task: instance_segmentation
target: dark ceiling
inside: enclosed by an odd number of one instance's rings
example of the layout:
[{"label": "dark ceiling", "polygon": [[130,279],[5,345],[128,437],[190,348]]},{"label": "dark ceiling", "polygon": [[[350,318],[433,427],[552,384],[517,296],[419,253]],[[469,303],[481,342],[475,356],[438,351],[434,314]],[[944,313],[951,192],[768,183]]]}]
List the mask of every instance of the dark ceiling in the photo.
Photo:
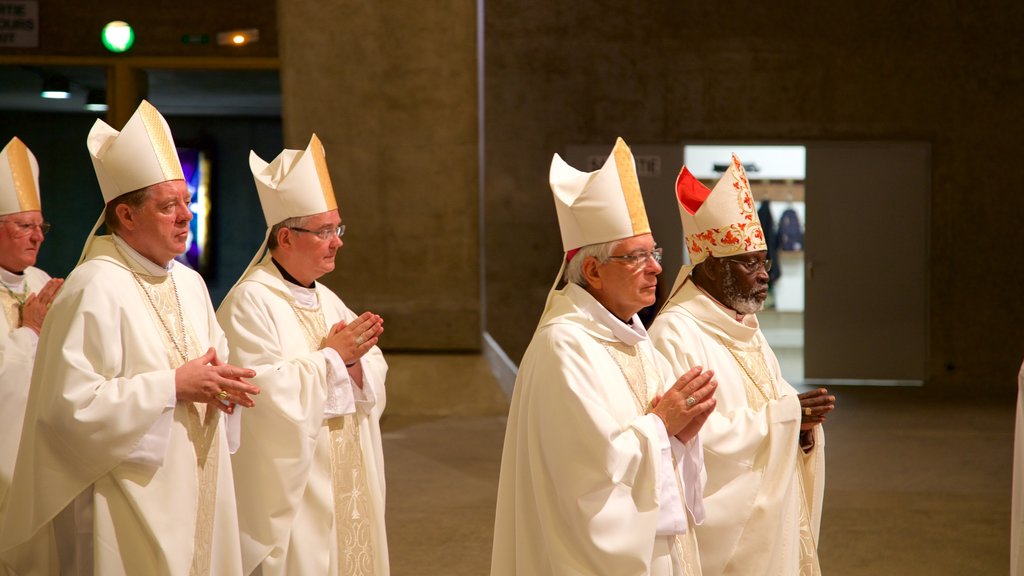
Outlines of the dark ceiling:
[{"label": "dark ceiling", "polygon": [[[146,71],[148,82],[148,100],[165,115],[273,116],[282,114],[279,76],[277,70],[181,70],[155,69]],[[85,110],[86,93],[91,89],[104,90],[106,83],[106,69],[101,67],[60,67],[0,66],[0,111],[25,111],[96,114]],[[63,76],[70,81],[72,98],[64,100],[45,99],[40,96],[43,79],[52,75]]]}]

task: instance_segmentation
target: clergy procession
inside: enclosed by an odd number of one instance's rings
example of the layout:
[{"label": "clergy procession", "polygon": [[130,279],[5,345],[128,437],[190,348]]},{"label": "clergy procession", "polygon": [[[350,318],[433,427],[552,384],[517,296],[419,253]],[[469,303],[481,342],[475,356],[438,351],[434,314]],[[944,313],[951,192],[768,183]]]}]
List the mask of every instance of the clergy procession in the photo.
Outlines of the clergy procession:
[{"label": "clergy procession", "polygon": [[[386,408],[388,365],[378,345],[385,333],[382,316],[349,305],[320,279],[334,271],[346,228],[321,141],[314,133],[303,150],[285,149],[268,162],[251,151],[248,162],[266,227],[263,243],[221,303],[215,306],[203,277],[176,258],[186,251],[192,202],[169,125],[157,109],[144,100],[120,131],[97,119],[85,140],[105,206],[66,281],[34,267],[50,226],[42,212],[39,161],[17,136],[0,151],[0,559],[0,575],[388,575],[390,571],[385,515],[386,488],[381,420]],[[491,556],[492,576],[595,575],[821,575],[817,553],[824,489],[825,422],[836,399],[823,388],[800,392],[787,382],[758,324],[772,265],[744,167],[737,156],[710,189],[682,166],[674,190],[644,190],[646,194],[675,194],[684,238],[659,238],[649,223],[632,151],[620,137],[599,170],[584,173],[554,154],[548,176],[563,247],[561,264],[516,377],[502,450]],[[688,257],[651,326],[638,313],[656,305],[663,253],[657,241],[684,243]]]}]

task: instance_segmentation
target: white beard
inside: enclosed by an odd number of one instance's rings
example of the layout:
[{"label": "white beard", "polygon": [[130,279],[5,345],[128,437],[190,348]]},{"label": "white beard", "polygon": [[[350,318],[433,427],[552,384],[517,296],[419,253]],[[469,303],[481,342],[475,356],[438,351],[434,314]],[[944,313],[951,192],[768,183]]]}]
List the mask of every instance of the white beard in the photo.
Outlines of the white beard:
[{"label": "white beard", "polygon": [[723,278],[722,287],[724,299],[724,304],[739,313],[745,315],[754,314],[762,310],[764,306],[764,302],[751,293],[745,294],[741,293],[731,267],[725,266],[725,272]]}]

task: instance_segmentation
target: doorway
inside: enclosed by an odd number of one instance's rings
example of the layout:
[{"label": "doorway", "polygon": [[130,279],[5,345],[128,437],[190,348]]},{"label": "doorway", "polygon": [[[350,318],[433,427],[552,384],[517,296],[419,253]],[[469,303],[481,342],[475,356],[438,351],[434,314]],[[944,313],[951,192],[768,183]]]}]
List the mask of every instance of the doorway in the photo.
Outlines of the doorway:
[{"label": "doorway", "polygon": [[765,310],[757,314],[763,333],[778,358],[785,378],[794,385],[922,385],[926,374],[927,348],[928,225],[930,180],[930,148],[925,142],[847,142],[780,145],[694,144],[683,146],[684,163],[710,187],[719,179],[734,152],[744,164],[771,249],[773,264],[771,293]]}]

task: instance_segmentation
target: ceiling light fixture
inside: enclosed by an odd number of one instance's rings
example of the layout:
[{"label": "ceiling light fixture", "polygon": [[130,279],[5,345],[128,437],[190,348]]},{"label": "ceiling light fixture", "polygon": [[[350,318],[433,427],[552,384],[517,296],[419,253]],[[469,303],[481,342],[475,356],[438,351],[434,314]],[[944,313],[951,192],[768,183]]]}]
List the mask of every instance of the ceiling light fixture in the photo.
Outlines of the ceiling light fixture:
[{"label": "ceiling light fixture", "polygon": [[251,29],[243,29],[220,32],[217,33],[217,44],[222,45],[241,46],[252,43],[258,42],[259,38],[259,29],[253,28]]},{"label": "ceiling light fixture", "polygon": [[106,102],[106,95],[104,90],[90,89],[87,94],[85,106],[86,110],[94,112],[105,112],[108,110],[108,106]]},{"label": "ceiling light fixture", "polygon": [[42,98],[53,99],[67,99],[71,98],[70,83],[66,77],[57,75],[52,75],[44,78],[41,94]]}]

